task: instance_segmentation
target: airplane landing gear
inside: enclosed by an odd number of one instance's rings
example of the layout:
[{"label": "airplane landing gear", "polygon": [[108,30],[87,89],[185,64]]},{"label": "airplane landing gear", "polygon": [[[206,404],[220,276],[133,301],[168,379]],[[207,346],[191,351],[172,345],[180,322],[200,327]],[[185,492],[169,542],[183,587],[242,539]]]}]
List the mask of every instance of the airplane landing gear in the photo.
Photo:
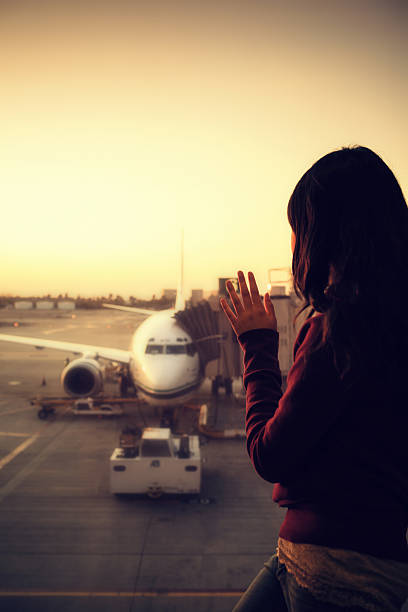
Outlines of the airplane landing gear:
[{"label": "airplane landing gear", "polygon": [[220,388],[224,387],[226,396],[232,396],[232,378],[225,378],[218,374],[212,382],[211,392],[213,396],[217,396]]},{"label": "airplane landing gear", "polygon": [[44,420],[48,418],[51,414],[55,414],[55,409],[53,408],[47,408],[43,406],[38,412],[38,418],[42,420]]},{"label": "airplane landing gear", "polygon": [[159,499],[163,494],[163,490],[159,487],[150,487],[147,492],[147,496],[151,499]]}]

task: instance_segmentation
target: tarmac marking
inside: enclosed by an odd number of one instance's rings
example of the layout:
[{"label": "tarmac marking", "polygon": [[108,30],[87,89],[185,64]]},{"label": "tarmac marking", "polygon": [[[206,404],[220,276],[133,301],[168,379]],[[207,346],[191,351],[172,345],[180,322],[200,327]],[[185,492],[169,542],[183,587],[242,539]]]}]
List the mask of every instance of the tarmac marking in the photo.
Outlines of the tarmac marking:
[{"label": "tarmac marking", "polygon": [[22,452],[36,440],[39,436],[39,434],[35,434],[23,442],[10,453],[0,461],[0,470]]},{"label": "tarmac marking", "polygon": [[45,335],[49,335],[58,332],[62,331],[66,331],[67,328],[65,327],[62,327],[58,328],[53,328],[49,330],[44,330],[43,333]]},{"label": "tarmac marking", "polygon": [[[43,428],[53,427],[54,434],[50,440],[34,458],[31,458],[29,463],[24,467],[2,487],[0,489],[0,503],[22,483],[54,450],[59,445],[59,437],[69,426],[69,424],[64,424],[57,427],[50,423],[47,423]],[[18,447],[14,453],[19,449],[19,453],[23,450],[22,446],[31,444],[35,439],[39,438],[41,434],[37,433],[28,440]],[[9,461],[13,458],[8,455]]]},{"label": "tarmac marking", "polygon": [[1,432],[0,430],[0,436],[20,437],[27,437],[31,435],[32,434],[24,433],[19,433],[5,432]]},{"label": "tarmac marking", "polygon": [[193,597],[240,597],[244,591],[147,591],[125,592],[70,592],[30,591],[0,591],[0,597],[76,597],[80,598],[85,597],[170,597],[174,598]]}]

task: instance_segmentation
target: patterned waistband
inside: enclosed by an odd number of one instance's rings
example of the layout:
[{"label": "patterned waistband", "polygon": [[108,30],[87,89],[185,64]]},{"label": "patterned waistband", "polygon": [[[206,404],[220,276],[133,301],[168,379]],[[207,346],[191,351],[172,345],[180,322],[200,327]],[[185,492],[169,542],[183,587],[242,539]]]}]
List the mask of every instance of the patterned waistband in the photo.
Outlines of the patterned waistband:
[{"label": "patterned waistband", "polygon": [[300,586],[309,590],[316,599],[339,606],[359,606],[371,612],[399,612],[408,595],[408,564],[392,560],[383,559],[349,550],[337,549],[311,544],[294,543],[279,537],[278,542],[277,553],[279,561],[285,565],[288,572],[293,575]]}]

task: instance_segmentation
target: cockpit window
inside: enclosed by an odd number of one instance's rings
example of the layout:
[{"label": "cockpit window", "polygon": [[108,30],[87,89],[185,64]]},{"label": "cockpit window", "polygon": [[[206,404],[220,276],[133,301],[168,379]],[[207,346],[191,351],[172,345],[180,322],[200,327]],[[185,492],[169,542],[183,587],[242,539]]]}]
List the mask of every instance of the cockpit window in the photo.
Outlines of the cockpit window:
[{"label": "cockpit window", "polygon": [[196,346],[192,343],[188,343],[186,347],[187,353],[189,356],[193,356],[195,355],[197,351]]},{"label": "cockpit window", "polygon": [[146,347],[145,353],[148,354],[163,354],[164,345],[152,344],[148,344]]},{"label": "cockpit window", "polygon": [[166,348],[166,354],[185,354],[186,352],[186,345],[167,345]]},{"label": "cockpit window", "polygon": [[162,354],[172,355],[185,354],[187,353],[190,356],[194,356],[197,351],[195,346],[193,343],[185,344],[172,344],[168,345],[156,344],[152,344],[148,343],[146,347],[145,353],[153,355]]}]

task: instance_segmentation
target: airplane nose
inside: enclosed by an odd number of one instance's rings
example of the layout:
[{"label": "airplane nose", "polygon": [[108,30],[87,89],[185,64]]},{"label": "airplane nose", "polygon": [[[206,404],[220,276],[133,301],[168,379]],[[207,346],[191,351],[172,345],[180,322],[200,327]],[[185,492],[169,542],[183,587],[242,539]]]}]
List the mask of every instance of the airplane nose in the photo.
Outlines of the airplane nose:
[{"label": "airplane nose", "polygon": [[181,359],[179,362],[174,362],[170,367],[167,362],[161,364],[157,362],[146,367],[145,374],[149,381],[149,386],[158,391],[172,390],[186,384],[186,378],[187,372],[185,363],[180,363]]}]

